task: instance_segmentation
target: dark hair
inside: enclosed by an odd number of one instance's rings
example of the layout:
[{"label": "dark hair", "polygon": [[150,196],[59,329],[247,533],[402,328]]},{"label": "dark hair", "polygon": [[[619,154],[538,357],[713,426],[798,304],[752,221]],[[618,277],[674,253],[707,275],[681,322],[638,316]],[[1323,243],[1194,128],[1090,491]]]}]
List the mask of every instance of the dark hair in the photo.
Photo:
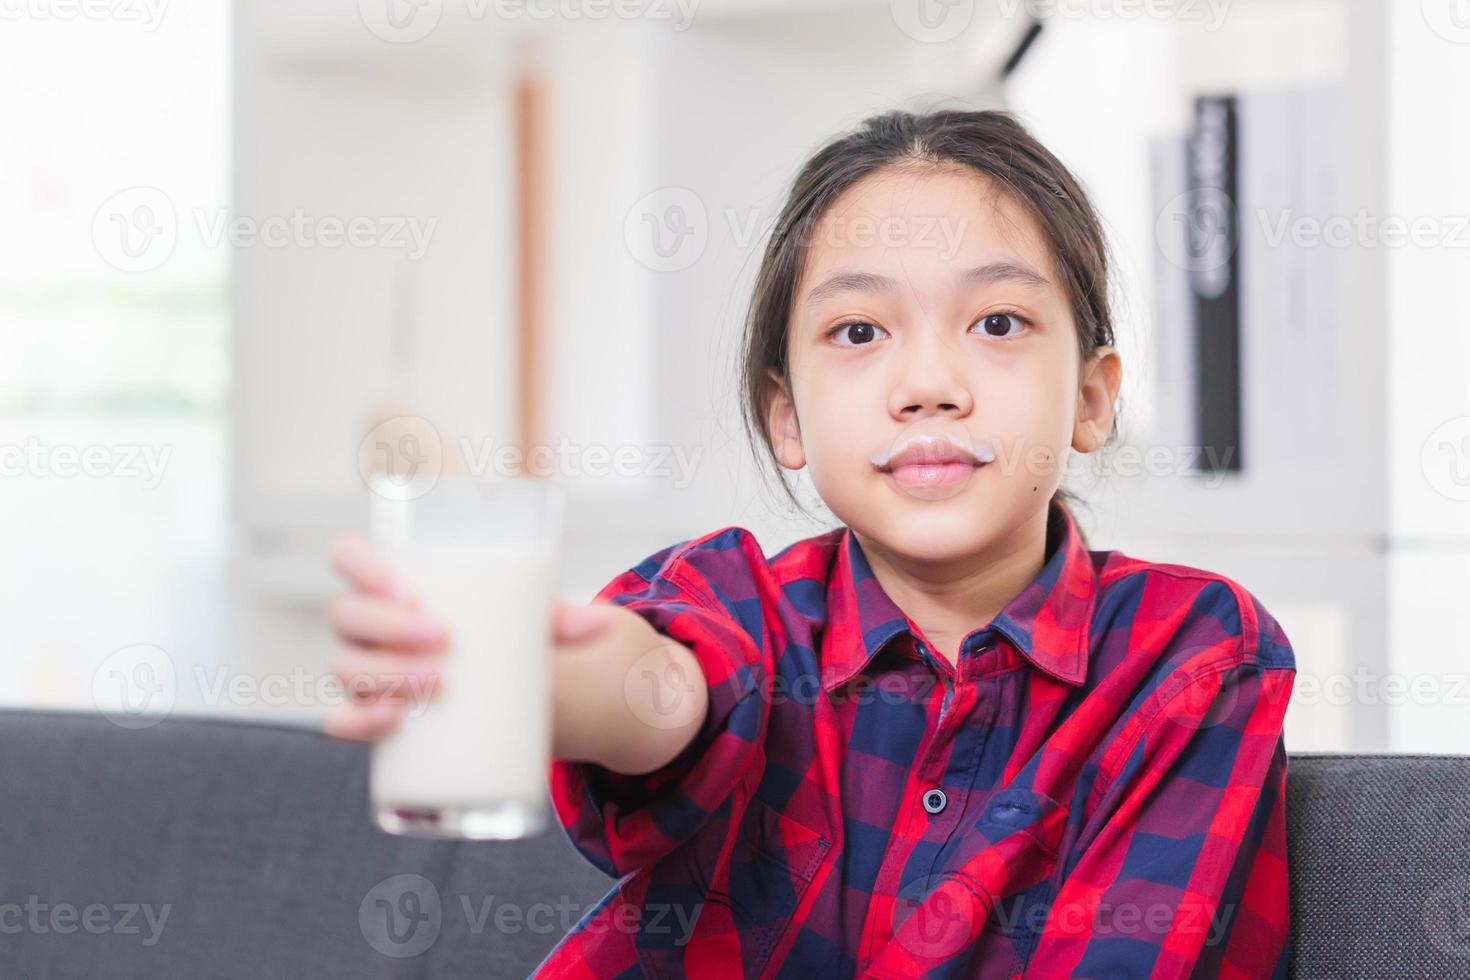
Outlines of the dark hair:
[{"label": "dark hair", "polygon": [[[824,145],[803,164],[771,232],[756,279],[746,323],[742,375],[744,423],[753,446],[759,440],[788,497],[798,509],[804,509],[780,471],[767,430],[767,409],[771,393],[771,369],[790,383],[787,356],[790,312],[815,227],[830,204],[851,185],[887,167],[960,165],[989,178],[1039,221],[1071,304],[1081,359],[1086,362],[1098,348],[1115,343],[1108,294],[1109,258],[1101,223],[1085,191],[1068,169],[1007,111],[946,109],[922,114],[896,110],[871,117]],[[1076,497],[1060,487],[1054,497],[1063,508]],[[1115,419],[1110,439],[1118,433]]]}]

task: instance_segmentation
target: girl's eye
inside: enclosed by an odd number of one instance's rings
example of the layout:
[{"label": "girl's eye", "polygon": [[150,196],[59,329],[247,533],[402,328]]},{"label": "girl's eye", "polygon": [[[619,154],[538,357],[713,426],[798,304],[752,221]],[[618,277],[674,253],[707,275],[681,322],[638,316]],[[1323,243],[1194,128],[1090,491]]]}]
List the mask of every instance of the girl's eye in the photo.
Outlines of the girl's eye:
[{"label": "girl's eye", "polygon": [[988,315],[976,321],[976,325],[981,326],[986,335],[998,337],[1014,336],[1015,333],[1007,333],[1008,329],[1015,327],[1017,333],[1021,328],[1031,326],[1030,321],[1014,312],[997,312]]},{"label": "girl's eye", "polygon": [[828,337],[834,339],[841,337],[847,339],[850,343],[838,343],[838,346],[861,346],[872,342],[875,338],[875,332],[881,332],[886,335],[886,330],[869,321],[849,321],[837,325],[829,331]]}]

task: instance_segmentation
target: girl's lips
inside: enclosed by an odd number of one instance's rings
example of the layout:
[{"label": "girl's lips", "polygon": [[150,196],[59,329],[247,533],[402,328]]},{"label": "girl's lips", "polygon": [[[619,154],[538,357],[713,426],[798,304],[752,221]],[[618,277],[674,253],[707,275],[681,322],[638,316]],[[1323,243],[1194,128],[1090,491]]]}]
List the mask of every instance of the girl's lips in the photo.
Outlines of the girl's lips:
[{"label": "girl's lips", "polygon": [[945,462],[931,463],[918,462],[899,465],[883,472],[906,491],[917,496],[923,496],[925,491],[950,491],[939,496],[949,496],[957,488],[963,485],[982,464],[962,462]]}]

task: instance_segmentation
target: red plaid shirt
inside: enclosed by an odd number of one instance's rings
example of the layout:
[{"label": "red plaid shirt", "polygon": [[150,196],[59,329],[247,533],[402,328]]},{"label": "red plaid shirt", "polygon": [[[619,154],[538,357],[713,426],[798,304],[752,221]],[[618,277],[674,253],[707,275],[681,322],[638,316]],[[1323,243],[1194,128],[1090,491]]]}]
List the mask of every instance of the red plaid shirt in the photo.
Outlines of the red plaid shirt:
[{"label": "red plaid shirt", "polygon": [[733,526],[658,551],[612,581],[598,597],[634,610],[695,653],[709,687],[707,723],[686,752],[655,773],[630,777],[593,765],[553,761],[549,781],[558,819],[582,855],[619,880],[537,967],[544,977],[1095,977],[1284,975],[1289,937],[1282,721],[1294,675],[1294,654],[1280,626],[1251,593],[1222,575],[1085,548],[1065,507],[1051,505],[1044,569],[989,624],[965,636],[954,668],[882,590],[855,538],[845,526],[799,541],[768,560],[749,531]]}]

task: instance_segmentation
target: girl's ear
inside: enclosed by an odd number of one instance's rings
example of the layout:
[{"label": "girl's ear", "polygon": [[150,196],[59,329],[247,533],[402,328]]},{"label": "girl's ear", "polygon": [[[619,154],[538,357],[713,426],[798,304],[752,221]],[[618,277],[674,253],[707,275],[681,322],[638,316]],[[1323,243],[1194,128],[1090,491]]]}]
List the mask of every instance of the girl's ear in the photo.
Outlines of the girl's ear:
[{"label": "girl's ear", "polygon": [[781,466],[788,469],[797,470],[805,466],[806,461],[800,437],[799,426],[792,397],[785,382],[774,369],[768,369],[769,387],[767,402],[767,430],[773,453]]},{"label": "girl's ear", "polygon": [[1095,451],[1104,445],[1113,427],[1115,416],[1114,407],[1121,383],[1122,364],[1120,356],[1112,346],[1104,346],[1097,349],[1084,367],[1079,390],[1072,444],[1072,448],[1084,453]]}]

